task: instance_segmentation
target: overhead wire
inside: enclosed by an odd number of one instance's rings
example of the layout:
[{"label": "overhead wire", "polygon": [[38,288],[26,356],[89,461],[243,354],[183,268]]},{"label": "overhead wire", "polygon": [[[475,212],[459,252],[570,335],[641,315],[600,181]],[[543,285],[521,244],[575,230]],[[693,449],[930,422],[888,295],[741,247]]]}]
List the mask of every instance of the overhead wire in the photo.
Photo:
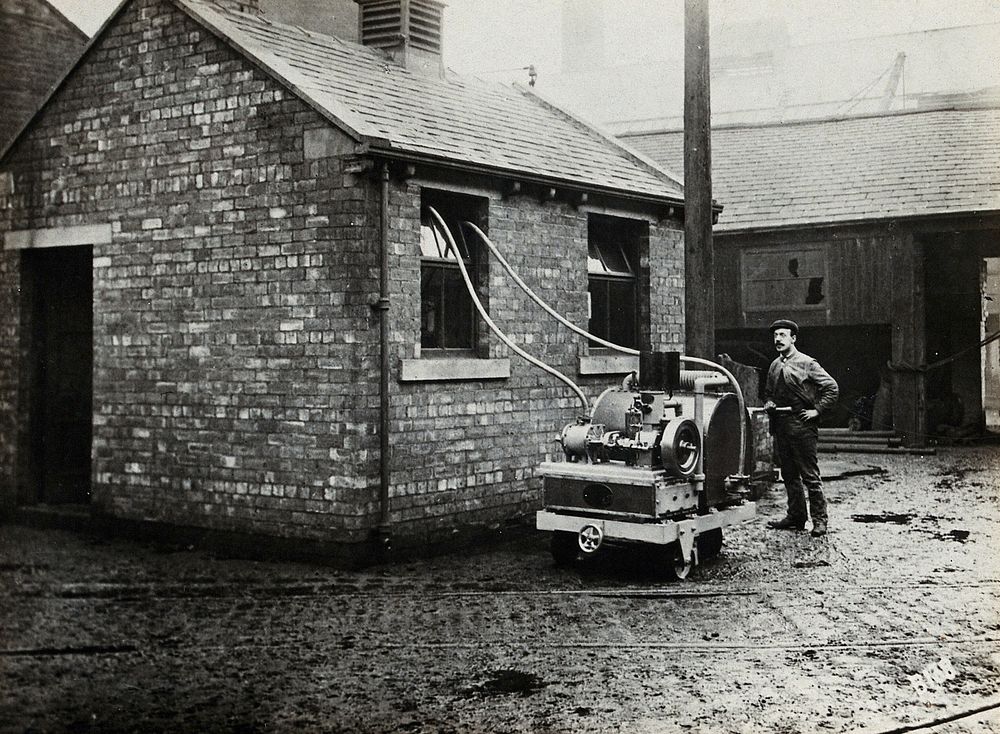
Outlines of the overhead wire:
[{"label": "overhead wire", "polygon": [[[862,100],[862,96],[875,86],[895,65],[895,61],[867,85],[843,102],[837,109],[837,113],[843,112],[849,112]],[[844,106],[854,101],[845,111]]]}]

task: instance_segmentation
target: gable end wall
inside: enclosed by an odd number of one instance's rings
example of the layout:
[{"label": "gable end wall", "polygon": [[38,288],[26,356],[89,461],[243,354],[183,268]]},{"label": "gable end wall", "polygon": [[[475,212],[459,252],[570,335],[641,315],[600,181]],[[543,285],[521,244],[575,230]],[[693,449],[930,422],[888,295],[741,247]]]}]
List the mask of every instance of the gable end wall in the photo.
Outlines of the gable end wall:
[{"label": "gable end wall", "polygon": [[[123,12],[0,166],[13,174],[14,192],[3,210],[3,230],[43,229],[86,224],[111,224],[112,243],[94,247],[94,386],[93,501],[99,509],[122,518],[294,537],[353,539],[365,536],[377,474],[377,350],[366,342],[377,336],[369,301],[377,286],[375,188],[342,172],[339,158],[304,158],[304,131],[329,124],[169,3],[137,0]],[[17,460],[12,426],[23,432],[27,407],[17,401],[27,375],[4,367],[0,373],[0,479],[10,479]],[[0,332],[0,365],[15,365],[25,335],[18,331],[20,250],[0,253],[0,306],[13,316]]]}]

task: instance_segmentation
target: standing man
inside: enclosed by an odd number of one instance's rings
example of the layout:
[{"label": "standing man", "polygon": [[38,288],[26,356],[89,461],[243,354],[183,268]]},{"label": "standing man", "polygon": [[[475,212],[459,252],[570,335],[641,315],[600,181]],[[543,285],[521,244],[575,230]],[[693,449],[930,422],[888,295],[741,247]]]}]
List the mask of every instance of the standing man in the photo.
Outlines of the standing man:
[{"label": "standing man", "polygon": [[803,530],[807,519],[807,500],[813,523],[811,536],[818,537],[826,534],[828,517],[817,458],[818,417],[837,403],[839,391],[837,383],[814,359],[796,350],[798,327],[794,321],[779,319],[770,326],[778,356],[771,364],[767,376],[764,407],[770,416],[770,428],[774,437],[787,495],[787,512],[785,518],[767,523],[771,528]]}]

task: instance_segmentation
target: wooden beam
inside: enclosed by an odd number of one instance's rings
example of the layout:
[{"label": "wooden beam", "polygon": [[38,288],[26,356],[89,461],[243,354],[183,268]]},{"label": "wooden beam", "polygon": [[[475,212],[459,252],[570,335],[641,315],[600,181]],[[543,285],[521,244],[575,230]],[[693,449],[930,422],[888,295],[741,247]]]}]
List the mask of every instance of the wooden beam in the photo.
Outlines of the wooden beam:
[{"label": "wooden beam", "polygon": [[926,445],[926,390],[924,373],[912,368],[922,366],[926,359],[924,261],[922,244],[910,234],[902,234],[894,238],[890,250],[892,281],[892,363],[897,367],[892,373],[892,402],[893,428],[901,437],[905,446],[916,447]]},{"label": "wooden beam", "polygon": [[709,0],[685,0],[685,81],[684,104],[685,260],[685,335],[688,355],[711,359],[715,357],[714,278],[714,254],[712,240],[711,136],[710,121]]}]

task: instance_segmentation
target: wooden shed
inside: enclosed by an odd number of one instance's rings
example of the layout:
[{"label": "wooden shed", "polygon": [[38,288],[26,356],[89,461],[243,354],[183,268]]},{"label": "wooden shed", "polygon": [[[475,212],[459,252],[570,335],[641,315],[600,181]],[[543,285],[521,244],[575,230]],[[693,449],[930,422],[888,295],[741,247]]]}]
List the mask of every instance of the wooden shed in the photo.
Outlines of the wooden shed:
[{"label": "wooden shed", "polygon": [[[713,192],[724,208],[715,230],[717,349],[751,364],[765,365],[774,355],[765,326],[779,316],[794,318],[802,327],[798,345],[826,365],[842,385],[842,400],[833,420],[838,425],[888,422],[911,445],[921,445],[934,433],[981,428],[987,399],[986,375],[995,375],[995,366],[985,364],[980,344],[988,338],[984,295],[988,290],[985,259],[1000,257],[1000,108],[962,108],[766,125],[717,127],[712,132]],[[683,166],[682,131],[662,131],[622,136],[628,143],[677,171]]]}]

